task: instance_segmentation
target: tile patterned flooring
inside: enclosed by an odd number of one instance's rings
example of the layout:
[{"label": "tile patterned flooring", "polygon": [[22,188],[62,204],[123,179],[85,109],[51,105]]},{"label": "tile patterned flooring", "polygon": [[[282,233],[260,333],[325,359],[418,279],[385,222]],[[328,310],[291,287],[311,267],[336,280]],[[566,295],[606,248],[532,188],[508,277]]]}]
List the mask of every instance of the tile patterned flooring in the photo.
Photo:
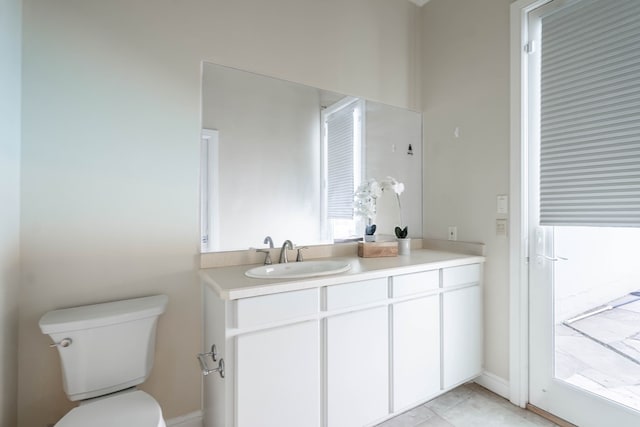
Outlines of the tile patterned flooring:
[{"label": "tile patterned flooring", "polygon": [[542,426],[553,427],[555,424],[531,412],[513,405],[505,399],[474,383],[467,383],[435,399],[380,424],[376,427],[531,427]]},{"label": "tile patterned flooring", "polygon": [[571,323],[571,328],[561,324],[556,325],[556,376],[572,384],[635,409],[640,409],[640,300],[611,309]]}]

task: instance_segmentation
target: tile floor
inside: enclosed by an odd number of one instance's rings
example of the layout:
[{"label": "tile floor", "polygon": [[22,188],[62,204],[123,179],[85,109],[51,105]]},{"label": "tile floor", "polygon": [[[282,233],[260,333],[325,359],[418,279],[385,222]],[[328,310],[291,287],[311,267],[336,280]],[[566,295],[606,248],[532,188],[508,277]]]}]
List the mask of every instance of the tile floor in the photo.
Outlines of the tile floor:
[{"label": "tile floor", "polygon": [[505,399],[474,383],[467,383],[429,402],[378,425],[377,427],[516,427],[555,426],[557,425],[531,412],[513,405]]},{"label": "tile floor", "polygon": [[636,409],[640,409],[640,301],[638,301],[608,310],[571,323],[570,327],[560,324],[556,326],[556,376],[574,385]]}]

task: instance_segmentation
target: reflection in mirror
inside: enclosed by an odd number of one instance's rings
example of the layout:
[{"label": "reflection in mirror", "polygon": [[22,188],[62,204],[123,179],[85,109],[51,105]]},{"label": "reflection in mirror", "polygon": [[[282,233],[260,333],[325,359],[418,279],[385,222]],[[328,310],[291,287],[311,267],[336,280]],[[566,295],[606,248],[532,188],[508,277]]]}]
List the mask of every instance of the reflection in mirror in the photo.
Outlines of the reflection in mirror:
[{"label": "reflection in mirror", "polygon": [[[347,241],[362,238],[365,222],[353,214],[353,193],[362,181],[371,178],[381,180],[391,176],[404,183],[406,190],[401,196],[403,225],[408,225],[410,237],[422,237],[422,121],[420,113],[205,62],[203,69],[201,167],[201,196],[202,252],[238,250],[263,246],[264,236],[271,236],[277,247],[287,238],[297,245],[313,245]],[[400,223],[396,195],[390,194],[378,199],[377,236],[393,235],[393,228]]]}]

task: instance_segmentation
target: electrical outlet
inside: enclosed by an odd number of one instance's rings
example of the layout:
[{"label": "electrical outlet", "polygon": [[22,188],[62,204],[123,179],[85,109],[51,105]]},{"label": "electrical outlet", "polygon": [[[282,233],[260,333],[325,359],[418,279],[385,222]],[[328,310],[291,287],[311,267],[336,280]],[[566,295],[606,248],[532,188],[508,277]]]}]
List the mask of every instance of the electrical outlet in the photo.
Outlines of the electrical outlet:
[{"label": "electrical outlet", "polygon": [[449,226],[448,229],[448,240],[453,240],[453,241],[457,240],[457,227],[455,226]]}]

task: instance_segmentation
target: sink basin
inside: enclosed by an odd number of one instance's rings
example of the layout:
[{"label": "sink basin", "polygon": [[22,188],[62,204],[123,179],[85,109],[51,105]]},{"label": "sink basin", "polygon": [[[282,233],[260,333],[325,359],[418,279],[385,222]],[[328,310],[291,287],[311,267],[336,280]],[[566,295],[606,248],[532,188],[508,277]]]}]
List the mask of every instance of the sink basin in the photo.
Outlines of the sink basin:
[{"label": "sink basin", "polygon": [[270,265],[259,266],[246,271],[245,276],[253,278],[279,279],[302,278],[311,277],[335,274],[347,271],[352,267],[348,261],[330,260],[313,260],[311,261],[285,263]]}]

